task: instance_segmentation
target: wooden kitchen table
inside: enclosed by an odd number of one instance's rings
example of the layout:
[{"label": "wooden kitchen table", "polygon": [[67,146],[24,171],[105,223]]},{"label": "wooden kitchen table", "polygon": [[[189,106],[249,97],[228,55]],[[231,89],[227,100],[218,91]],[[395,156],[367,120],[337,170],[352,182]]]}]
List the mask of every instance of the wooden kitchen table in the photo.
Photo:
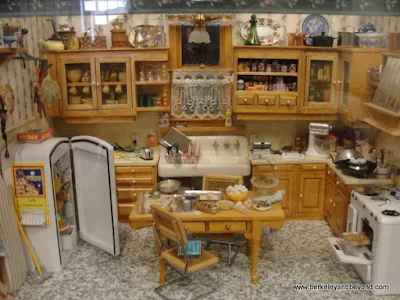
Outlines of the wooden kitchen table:
[{"label": "wooden kitchen table", "polygon": [[[258,283],[257,267],[261,237],[261,227],[265,226],[276,229],[282,228],[285,220],[285,216],[280,203],[272,204],[271,209],[264,211],[258,211],[252,208],[245,214],[235,209],[220,211],[214,214],[201,213],[197,215],[192,213],[176,213],[182,221],[185,229],[188,233],[205,233],[209,234],[234,233],[244,233],[244,235],[251,245],[251,282],[254,284]],[[129,218],[131,227],[135,229],[139,229],[152,226],[152,214],[139,214],[138,209],[133,208]],[[164,262],[160,259],[160,282],[165,283],[165,269]],[[249,196],[254,198],[256,194],[250,191]],[[135,205],[141,205],[140,201]]]}]

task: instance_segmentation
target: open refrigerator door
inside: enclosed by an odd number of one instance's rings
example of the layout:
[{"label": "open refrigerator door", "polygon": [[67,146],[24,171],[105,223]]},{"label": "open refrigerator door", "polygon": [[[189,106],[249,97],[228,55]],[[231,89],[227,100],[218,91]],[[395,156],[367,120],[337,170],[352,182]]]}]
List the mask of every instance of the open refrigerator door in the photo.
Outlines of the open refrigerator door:
[{"label": "open refrigerator door", "polygon": [[79,223],[79,234],[82,239],[114,255],[120,255],[118,224],[117,201],[116,195],[113,147],[109,144],[100,139],[89,136],[78,136],[71,139],[73,153],[76,199]]}]

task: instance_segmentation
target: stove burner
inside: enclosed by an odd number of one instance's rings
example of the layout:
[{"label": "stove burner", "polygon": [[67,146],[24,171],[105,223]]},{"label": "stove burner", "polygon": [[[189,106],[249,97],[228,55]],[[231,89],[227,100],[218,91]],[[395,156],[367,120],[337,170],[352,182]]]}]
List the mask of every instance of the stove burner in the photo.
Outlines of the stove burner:
[{"label": "stove burner", "polygon": [[394,210],[385,210],[381,212],[383,213],[382,214],[386,215],[387,216],[400,216],[400,213],[398,211]]}]

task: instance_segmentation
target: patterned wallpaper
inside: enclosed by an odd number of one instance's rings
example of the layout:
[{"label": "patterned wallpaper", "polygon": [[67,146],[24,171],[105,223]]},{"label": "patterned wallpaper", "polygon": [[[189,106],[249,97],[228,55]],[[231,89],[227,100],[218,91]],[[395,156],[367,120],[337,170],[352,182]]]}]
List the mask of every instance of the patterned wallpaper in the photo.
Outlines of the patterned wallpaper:
[{"label": "patterned wallpaper", "polygon": [[[32,95],[33,89],[32,87],[35,81],[35,75],[36,77],[34,62],[32,61],[26,62],[26,68],[23,67],[22,61],[16,60],[12,60],[5,66],[0,66],[0,84],[10,84],[14,91],[17,104],[13,114],[8,119],[8,127],[15,125],[22,121],[26,120],[35,115],[36,109],[36,105],[33,104]],[[26,18],[4,18],[0,19],[0,22],[5,23],[19,23],[23,28],[27,28],[29,32],[25,39],[25,45],[28,49],[29,54],[36,56],[39,56],[39,39],[45,38],[51,34],[51,29],[48,28],[50,23],[43,17],[30,17]]]},{"label": "patterned wallpaper", "polygon": [[[121,12],[138,13],[170,13],[206,11],[235,12],[235,13],[244,12],[306,13],[313,12],[317,13],[372,14],[380,13],[387,14],[398,15],[400,11],[400,0],[118,0],[122,8],[117,10]],[[3,0],[0,4],[0,15],[24,16],[31,15],[43,16],[72,15],[80,15],[84,0]]]}]

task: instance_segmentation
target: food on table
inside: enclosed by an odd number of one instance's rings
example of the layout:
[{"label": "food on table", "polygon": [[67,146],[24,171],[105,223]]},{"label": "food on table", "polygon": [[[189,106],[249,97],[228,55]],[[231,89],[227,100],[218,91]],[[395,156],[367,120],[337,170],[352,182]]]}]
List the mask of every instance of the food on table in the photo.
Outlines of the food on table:
[{"label": "food on table", "polygon": [[261,200],[263,201],[258,201],[256,202],[256,206],[259,208],[261,208],[269,206],[268,202],[266,201],[265,201]]},{"label": "food on table", "polygon": [[247,190],[246,186],[242,185],[236,185],[232,186],[228,186],[226,190],[227,193],[237,194],[241,194],[246,193],[248,192],[248,188]]},{"label": "food on table", "polygon": [[216,206],[220,209],[225,210],[231,209],[234,205],[235,204],[231,201],[225,200],[221,200],[216,202]]}]

